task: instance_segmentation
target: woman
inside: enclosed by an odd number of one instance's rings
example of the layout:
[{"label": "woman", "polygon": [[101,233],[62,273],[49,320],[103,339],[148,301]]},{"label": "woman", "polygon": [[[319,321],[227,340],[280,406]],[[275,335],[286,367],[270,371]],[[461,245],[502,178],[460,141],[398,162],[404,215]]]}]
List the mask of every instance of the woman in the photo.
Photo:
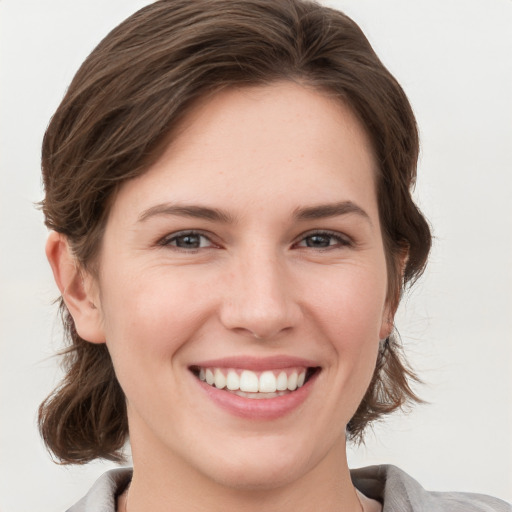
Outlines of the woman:
[{"label": "woman", "polygon": [[83,463],[98,458],[120,460],[128,435],[135,469],[109,472],[73,510],[208,510],[235,509],[305,510],[317,505],[326,510],[505,510],[508,505],[486,496],[428,493],[396,467],[377,467],[348,472],[346,439],[360,439],[371,422],[417,399],[408,382],[417,379],[404,362],[393,334],[393,318],[403,288],[422,273],[430,247],[429,226],[410,198],[419,148],[414,116],[403,91],[376,56],[359,28],[343,14],[305,1],[158,1],[133,15],[105,38],[81,67],[48,128],[43,145],[44,211],[50,232],[46,252],[62,295],[62,312],[71,346],[66,356],[67,374],[61,386],[40,407],[40,428],[48,447],[64,463]]}]

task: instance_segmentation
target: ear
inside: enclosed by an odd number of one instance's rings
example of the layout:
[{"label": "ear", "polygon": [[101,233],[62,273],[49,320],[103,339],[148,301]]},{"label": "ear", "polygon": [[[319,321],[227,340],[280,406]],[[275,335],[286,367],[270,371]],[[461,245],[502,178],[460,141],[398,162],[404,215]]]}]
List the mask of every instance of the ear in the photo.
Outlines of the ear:
[{"label": "ear", "polygon": [[389,302],[384,308],[383,316],[379,333],[379,339],[384,340],[388,338],[391,334],[393,330],[394,324],[394,312],[391,310]]},{"label": "ear", "polygon": [[404,275],[409,255],[408,247],[403,247],[395,258],[396,258],[393,265],[393,272],[388,271],[388,273],[394,274],[395,282],[393,288],[389,287],[386,302],[383,313],[382,322],[380,332],[380,339],[383,340],[390,336],[394,327],[394,318],[400,302],[403,287]]},{"label": "ear", "polygon": [[105,343],[105,338],[102,326],[101,312],[99,306],[99,298],[93,277],[81,269],[74,255],[65,236],[52,230],[48,237],[46,245],[46,255],[52,269],[55,281],[60,291],[64,301],[74,321],[76,331],[82,339],[94,343]]}]

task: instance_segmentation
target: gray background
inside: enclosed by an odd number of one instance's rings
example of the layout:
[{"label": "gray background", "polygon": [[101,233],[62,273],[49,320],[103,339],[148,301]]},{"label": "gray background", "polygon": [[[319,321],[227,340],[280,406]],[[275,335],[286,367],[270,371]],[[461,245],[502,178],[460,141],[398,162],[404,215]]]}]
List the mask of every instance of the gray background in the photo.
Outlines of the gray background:
[{"label": "gray background", "polygon": [[[512,501],[512,158],[512,0],[331,0],[328,4],[343,9],[361,25],[379,55],[405,88],[416,112],[422,135],[422,149],[416,198],[433,225],[436,240],[429,269],[414,291],[405,298],[396,321],[410,356],[426,383],[418,392],[431,403],[406,416],[401,414],[378,426],[369,435],[365,446],[349,450],[351,466],[393,462],[409,472],[429,489],[486,492]],[[0,512],[62,511],[84,494],[98,475],[111,465],[103,463],[67,468],[53,464],[39,439],[35,422],[37,406],[58,380],[59,372],[53,353],[59,348],[61,336],[52,300],[58,296],[43,251],[46,234],[41,215],[32,204],[42,198],[39,165],[42,133],[79,64],[111,28],[148,1],[137,0],[1,0],[0,153],[0,338]]]}]

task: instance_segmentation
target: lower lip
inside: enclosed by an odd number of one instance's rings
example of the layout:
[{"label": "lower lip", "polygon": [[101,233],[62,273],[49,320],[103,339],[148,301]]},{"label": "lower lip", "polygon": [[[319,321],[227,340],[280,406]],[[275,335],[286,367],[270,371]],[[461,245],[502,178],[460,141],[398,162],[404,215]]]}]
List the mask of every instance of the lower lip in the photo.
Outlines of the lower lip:
[{"label": "lower lip", "polygon": [[266,399],[254,399],[242,397],[227,391],[216,388],[194,377],[197,382],[210,399],[223,409],[238,417],[256,420],[273,420],[284,416],[299,408],[307,398],[319,372],[315,372],[307,382],[300,388],[292,392],[285,395]]}]

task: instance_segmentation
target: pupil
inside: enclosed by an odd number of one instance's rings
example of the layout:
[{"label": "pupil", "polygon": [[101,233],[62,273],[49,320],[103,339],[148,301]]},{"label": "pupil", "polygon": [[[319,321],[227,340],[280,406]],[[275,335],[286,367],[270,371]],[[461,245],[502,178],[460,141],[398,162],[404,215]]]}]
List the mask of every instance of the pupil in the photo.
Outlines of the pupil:
[{"label": "pupil", "polygon": [[177,241],[177,245],[183,247],[193,247],[195,248],[199,246],[199,236],[197,235],[185,235],[183,236],[178,238]]},{"label": "pupil", "polygon": [[325,235],[313,235],[307,238],[307,246],[310,247],[328,247],[330,244],[330,237]]}]

